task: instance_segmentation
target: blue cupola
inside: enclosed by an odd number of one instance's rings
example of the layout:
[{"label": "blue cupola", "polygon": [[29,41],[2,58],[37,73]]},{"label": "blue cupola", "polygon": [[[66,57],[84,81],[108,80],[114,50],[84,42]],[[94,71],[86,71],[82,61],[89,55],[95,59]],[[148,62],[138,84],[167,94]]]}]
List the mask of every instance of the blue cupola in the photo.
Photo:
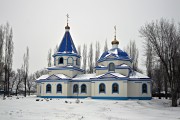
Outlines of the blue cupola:
[{"label": "blue cupola", "polygon": [[65,30],[66,30],[63,38],[60,44],[58,49],[57,54],[66,53],[78,54],[77,53],[77,51],[71,36],[69,31],[70,29],[70,28],[67,23],[67,27],[66,25]]}]

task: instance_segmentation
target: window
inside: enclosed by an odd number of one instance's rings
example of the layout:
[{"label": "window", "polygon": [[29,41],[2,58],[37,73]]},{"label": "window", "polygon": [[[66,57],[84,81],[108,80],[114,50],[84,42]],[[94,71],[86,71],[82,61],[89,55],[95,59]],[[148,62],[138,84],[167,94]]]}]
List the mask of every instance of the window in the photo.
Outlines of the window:
[{"label": "window", "polygon": [[46,86],[46,93],[51,93],[51,86],[52,85],[48,84]]},{"label": "window", "polygon": [[73,87],[73,93],[78,93],[78,85],[76,83]]},{"label": "window", "polygon": [[62,57],[60,58],[59,59],[58,64],[63,64],[63,57]]},{"label": "window", "polygon": [[119,85],[116,83],[115,82],[112,86],[112,93],[118,93],[119,91]]},{"label": "window", "polygon": [[86,93],[86,85],[84,84],[82,85],[81,86],[81,93]]},{"label": "window", "polygon": [[73,65],[73,58],[71,57],[69,57],[67,61],[68,65]]},{"label": "window", "polygon": [[109,71],[115,71],[115,67],[114,63],[109,63]]},{"label": "window", "polygon": [[57,86],[57,93],[62,93],[62,86],[63,85],[59,84]]},{"label": "window", "polygon": [[105,93],[105,84],[103,83],[102,82],[99,86],[99,93]]},{"label": "window", "polygon": [[146,84],[142,84],[142,93],[147,93],[147,85]]}]

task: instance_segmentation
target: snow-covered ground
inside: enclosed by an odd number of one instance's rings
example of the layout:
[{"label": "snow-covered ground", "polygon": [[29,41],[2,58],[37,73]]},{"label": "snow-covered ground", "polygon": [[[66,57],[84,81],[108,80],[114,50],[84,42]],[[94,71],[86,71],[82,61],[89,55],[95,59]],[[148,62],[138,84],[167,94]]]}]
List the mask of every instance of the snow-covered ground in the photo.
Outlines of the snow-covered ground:
[{"label": "snow-covered ground", "polygon": [[[170,105],[170,101],[168,100],[163,100],[153,99],[149,101],[131,100],[126,101],[108,100],[81,99],[79,104],[75,103],[76,99],[54,99],[50,100],[50,99],[47,100],[42,98],[38,98],[34,96],[30,96],[32,97],[19,97],[19,99],[16,99],[16,97],[8,98],[7,97],[4,101],[1,96],[0,99],[0,120],[180,120],[180,107],[169,107]],[[36,101],[36,99],[40,99],[40,101]]]}]

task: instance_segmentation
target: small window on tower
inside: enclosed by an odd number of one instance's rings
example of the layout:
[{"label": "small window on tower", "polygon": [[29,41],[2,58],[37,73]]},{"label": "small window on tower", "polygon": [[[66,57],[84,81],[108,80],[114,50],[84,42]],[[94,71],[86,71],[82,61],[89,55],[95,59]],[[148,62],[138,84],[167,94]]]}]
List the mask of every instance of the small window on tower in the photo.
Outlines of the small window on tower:
[{"label": "small window on tower", "polygon": [[59,59],[58,63],[61,64],[63,64],[63,57],[59,58]]}]

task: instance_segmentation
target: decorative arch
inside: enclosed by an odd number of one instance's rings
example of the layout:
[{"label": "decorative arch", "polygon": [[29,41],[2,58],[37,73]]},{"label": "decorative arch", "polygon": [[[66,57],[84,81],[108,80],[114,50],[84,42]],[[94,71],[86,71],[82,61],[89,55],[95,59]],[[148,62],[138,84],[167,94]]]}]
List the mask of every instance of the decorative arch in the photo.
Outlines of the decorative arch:
[{"label": "decorative arch", "polygon": [[147,93],[147,84],[143,83],[142,86],[142,93]]},{"label": "decorative arch", "polygon": [[58,60],[58,64],[63,64],[64,62],[63,56],[62,58],[61,56]]},{"label": "decorative arch", "polygon": [[57,91],[56,89],[57,93],[62,93],[62,85],[60,84],[57,85]]},{"label": "decorative arch", "polygon": [[46,93],[51,93],[51,86],[52,85],[48,84],[46,86]]},{"label": "decorative arch", "polygon": [[74,61],[72,57],[68,57],[67,62],[68,65],[73,65],[74,63]]},{"label": "decorative arch", "polygon": [[101,83],[99,86],[99,93],[105,93],[106,91],[106,87],[104,83]]},{"label": "decorative arch", "polygon": [[87,93],[87,88],[85,84],[82,84],[81,87],[81,93]]},{"label": "decorative arch", "polygon": [[78,88],[79,88],[78,84],[74,84],[73,89],[73,93],[78,93]]},{"label": "decorative arch", "polygon": [[112,93],[119,93],[119,87],[118,83],[113,83],[112,86]]},{"label": "decorative arch", "polygon": [[115,71],[115,67],[114,63],[109,63],[108,70],[109,71]]}]

